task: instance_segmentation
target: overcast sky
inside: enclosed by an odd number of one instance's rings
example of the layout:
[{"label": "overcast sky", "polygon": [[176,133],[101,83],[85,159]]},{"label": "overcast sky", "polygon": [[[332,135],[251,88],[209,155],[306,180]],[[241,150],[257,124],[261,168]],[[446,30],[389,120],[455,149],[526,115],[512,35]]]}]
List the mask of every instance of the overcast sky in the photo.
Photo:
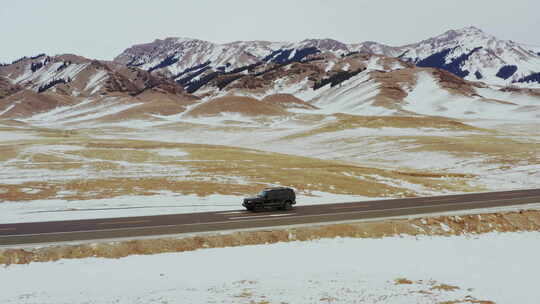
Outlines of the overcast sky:
[{"label": "overcast sky", "polygon": [[9,1],[5,0],[0,3],[0,30],[1,34],[0,62],[9,62],[25,55],[75,53],[86,57],[107,60],[111,59],[133,44],[149,42],[157,38],[174,37],[189,37],[218,42],[245,40],[296,41],[308,38],[331,38],[346,42],[359,42],[371,40],[392,45],[401,45],[419,41],[442,33],[447,30],[473,25],[500,38],[536,45],[540,45],[540,16],[540,0],[410,0],[406,1],[398,0],[342,0],[279,0],[267,1],[245,0],[150,1],[146,0],[41,0],[37,1],[25,0]]}]

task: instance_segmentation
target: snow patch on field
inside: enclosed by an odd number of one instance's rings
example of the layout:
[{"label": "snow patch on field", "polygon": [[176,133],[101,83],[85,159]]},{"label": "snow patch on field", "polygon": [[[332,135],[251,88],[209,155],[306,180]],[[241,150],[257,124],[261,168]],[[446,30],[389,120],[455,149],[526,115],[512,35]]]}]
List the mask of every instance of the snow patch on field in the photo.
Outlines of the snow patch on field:
[{"label": "snow patch on field", "polygon": [[10,111],[11,109],[15,107],[15,105],[13,104],[9,106],[5,109],[1,111],[0,112],[0,116],[1,116],[6,113]]},{"label": "snow patch on field", "polygon": [[[171,166],[157,162],[149,163],[134,163],[118,160],[107,160],[109,164],[117,165],[121,169],[109,169],[97,170],[91,165],[95,162],[99,162],[104,160],[90,158],[43,149],[42,153],[58,156],[68,160],[61,162],[47,162],[46,165],[52,165],[57,164],[64,165],[72,163],[75,164],[84,164],[81,168],[56,170],[39,168],[44,163],[35,162],[31,162],[25,159],[15,159],[4,163],[0,177],[0,184],[5,184],[9,185],[20,184],[27,182],[48,182],[55,183],[83,179],[118,178],[159,177],[164,177],[182,179],[187,179],[191,172],[187,167],[181,167]],[[36,149],[33,151],[38,151],[41,149]],[[26,155],[23,151],[22,156]]]},{"label": "snow patch on field", "polygon": [[9,142],[13,142],[26,140],[30,140],[39,138],[38,136],[31,134],[27,132],[17,131],[0,131],[0,142],[2,143]]},{"label": "snow patch on field", "polygon": [[22,150],[22,154],[37,153],[58,154],[62,154],[62,156],[67,156],[62,152],[77,151],[84,149],[84,147],[76,145],[66,145],[58,144],[56,145],[51,145],[31,146],[26,148]]},{"label": "snow patch on field", "polygon": [[[395,237],[379,239],[359,239],[343,238],[214,249],[206,249],[189,252],[160,254],[147,256],[131,256],[119,259],[88,258],[26,265],[13,265],[0,269],[0,281],[4,282],[0,302],[6,303],[146,303],[257,303],[265,301],[272,303],[356,303],[360,300],[367,303],[437,303],[467,299],[488,300],[497,303],[538,304],[537,278],[540,267],[537,254],[540,250],[540,232],[525,232],[520,233],[494,233],[470,236],[432,237]],[[436,288],[442,284],[456,287],[447,290]],[[49,278],[55,273],[55,281]]]},{"label": "snow patch on field", "polygon": [[131,104],[116,104],[104,106],[99,110],[93,110],[89,111],[84,115],[73,117],[67,119],[62,121],[64,124],[84,121],[96,119],[104,117],[110,115],[116,114],[141,104],[143,103],[135,103]]},{"label": "snow patch on field", "polygon": [[118,101],[117,98],[106,98],[101,100],[91,99],[86,99],[75,105],[58,107],[50,111],[34,115],[28,118],[21,120],[37,126],[56,126],[64,124],[75,123],[86,121],[91,121],[95,123],[93,120],[101,118],[110,115],[119,113],[141,104],[142,103],[133,103],[125,104]]},{"label": "snow patch on field", "polygon": [[87,105],[94,101],[91,99],[86,99],[75,105],[64,106],[58,107],[50,111],[37,114],[23,120],[30,123],[45,123],[60,120],[63,118],[80,114],[85,113],[86,109],[85,109]]},{"label": "snow patch on field", "polygon": [[104,70],[100,70],[89,78],[87,83],[84,89],[84,91],[92,90],[90,94],[93,94],[99,90],[100,86],[100,84],[108,78],[108,72]]},{"label": "snow patch on field", "polygon": [[78,126],[82,127],[101,127],[99,128],[118,127],[136,129],[144,130],[149,128],[167,124],[171,122],[164,119],[158,120],[158,115],[151,115],[152,119],[147,120],[139,119],[135,119],[119,121],[105,122],[98,122],[100,123],[93,122],[83,123]]},{"label": "snow patch on field", "polygon": [[182,151],[178,149],[153,149],[155,150],[150,150],[162,156],[164,156],[183,157],[189,155],[187,152]]}]

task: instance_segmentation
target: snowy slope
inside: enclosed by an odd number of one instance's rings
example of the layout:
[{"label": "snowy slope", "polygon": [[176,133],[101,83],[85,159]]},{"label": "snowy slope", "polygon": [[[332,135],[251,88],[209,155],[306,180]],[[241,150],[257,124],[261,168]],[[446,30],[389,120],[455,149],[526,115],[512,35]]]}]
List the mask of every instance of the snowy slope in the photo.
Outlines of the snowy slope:
[{"label": "snowy slope", "polygon": [[483,88],[475,88],[476,96],[468,96],[461,94],[454,94],[447,90],[443,89],[433,75],[426,71],[418,72],[416,86],[408,92],[408,96],[405,99],[406,104],[403,109],[420,114],[451,117],[461,119],[498,119],[502,120],[510,118],[516,120],[527,120],[534,121],[540,118],[540,97],[517,93],[505,92],[492,88],[487,87]]},{"label": "snowy slope", "polygon": [[151,75],[145,71],[112,63],[94,60],[70,54],[51,56],[42,54],[35,57],[24,58],[14,63],[0,67],[0,78],[5,79],[12,84],[40,93],[47,92],[59,93],[73,97],[97,96],[114,92],[135,95],[147,88],[153,87],[165,83],[171,86],[178,86],[177,90],[182,91],[181,87],[173,82]]},{"label": "snowy slope", "polygon": [[125,65],[138,67],[145,70],[150,71],[158,70],[167,74],[174,78],[177,78],[187,71],[201,65],[209,65],[215,68],[232,69],[258,62],[263,57],[286,44],[263,41],[239,42],[235,42],[224,44],[218,44],[202,40],[186,38],[167,38],[162,40],[158,39],[150,43],[135,45],[127,49],[121,54],[114,59],[114,61]]},{"label": "snowy slope", "polygon": [[[83,59],[79,57],[67,58],[64,56],[51,57],[44,54],[33,58],[24,59],[19,62],[1,68],[0,73],[12,83],[16,84],[35,91],[44,91],[48,89],[47,86],[51,84],[55,81],[61,81],[65,83],[71,82],[83,74],[85,70],[89,70],[91,65],[91,61]],[[87,89],[92,89],[100,83],[96,83]]]},{"label": "snowy slope", "polygon": [[321,52],[329,52],[339,55],[350,52],[349,46],[336,40],[328,39],[308,39],[298,42],[241,41],[222,44],[187,38],[167,38],[162,40],[158,39],[150,43],[135,45],[127,49],[113,60],[121,64],[138,67],[148,71],[159,71],[177,80],[190,73],[210,68],[214,71],[227,72],[239,68],[263,62],[273,62],[280,63],[290,60],[299,60],[310,54],[315,54]]},{"label": "snowy slope", "polygon": [[63,55],[51,57],[43,54],[39,56],[25,59],[13,64],[0,68],[0,75],[8,79],[11,83],[36,92],[58,92],[75,97],[80,95],[87,96],[96,94],[104,87],[112,71],[103,64],[96,61],[73,55]]},{"label": "snowy slope", "polygon": [[263,74],[251,73],[240,78],[223,87],[217,88],[215,82],[210,81],[197,92],[207,100],[225,95],[236,96],[247,96],[259,99],[282,93],[290,94],[319,108],[319,110],[294,110],[295,112],[330,113],[343,113],[361,115],[409,115],[413,114],[443,116],[461,119],[498,119],[535,120],[540,114],[540,94],[532,90],[515,88],[510,90],[496,86],[463,80],[449,72],[432,68],[417,68],[397,59],[384,56],[360,53],[346,56],[327,55],[320,60],[290,64],[275,68]]},{"label": "snowy slope", "polygon": [[[534,47],[530,47],[513,41],[501,40],[475,27],[468,27],[458,30],[450,30],[438,36],[416,43],[392,49],[379,49],[380,54],[396,56],[396,49],[401,59],[413,62],[419,66],[440,68],[445,69],[467,80],[485,82],[490,84],[507,85],[515,85],[533,87],[540,87],[540,83],[531,80],[527,82],[526,77],[540,72],[540,56]],[[373,49],[376,53],[378,49]]]}]

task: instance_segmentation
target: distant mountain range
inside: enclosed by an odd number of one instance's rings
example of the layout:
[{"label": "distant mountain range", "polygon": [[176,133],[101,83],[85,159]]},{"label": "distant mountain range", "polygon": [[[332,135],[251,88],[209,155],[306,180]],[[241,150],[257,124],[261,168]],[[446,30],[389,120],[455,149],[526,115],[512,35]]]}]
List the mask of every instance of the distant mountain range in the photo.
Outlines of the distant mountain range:
[{"label": "distant mountain range", "polygon": [[432,67],[446,70],[466,80],[486,82],[490,84],[540,87],[540,48],[498,39],[473,26],[457,30],[450,30],[441,35],[416,43],[398,47],[387,46],[376,42],[367,42],[355,44],[347,44],[331,39],[308,39],[297,43],[258,41],[248,41],[219,44],[188,38],[169,38],[131,47],[115,58],[115,62],[129,66],[136,66],[148,71],[158,71],[176,80],[180,80],[195,69],[201,69],[228,72],[251,65],[263,63],[276,63],[281,64],[291,61],[301,61],[311,55],[329,52],[339,56],[355,52],[364,52],[397,58],[421,67]]},{"label": "distant mountain range", "polygon": [[406,46],[394,47],[372,42],[349,44],[330,39],[310,39],[295,43],[285,42],[248,41],[219,44],[189,38],[169,38],[130,47],[111,62],[93,60],[70,54],[54,56],[44,54],[22,58],[12,63],[0,65],[0,119],[14,119],[34,123],[54,121],[61,124],[89,123],[94,121],[143,120],[158,120],[171,115],[201,116],[234,113],[245,115],[286,115],[300,111],[316,111],[320,113],[344,113],[362,115],[437,115],[458,118],[477,118],[536,119],[540,117],[540,48],[498,39],[472,26],[458,30],[451,30],[439,36]]}]

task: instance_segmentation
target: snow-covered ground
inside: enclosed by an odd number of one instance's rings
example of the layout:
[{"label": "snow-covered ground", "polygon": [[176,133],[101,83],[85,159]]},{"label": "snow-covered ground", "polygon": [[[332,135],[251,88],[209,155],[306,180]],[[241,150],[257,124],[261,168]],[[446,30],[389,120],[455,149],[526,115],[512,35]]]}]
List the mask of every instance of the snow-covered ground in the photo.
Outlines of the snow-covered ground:
[{"label": "snow-covered ground", "polygon": [[540,298],[537,289],[540,264],[537,256],[540,249],[540,231],[444,237],[397,237],[378,239],[357,239],[343,238],[215,249],[206,249],[189,252],[160,254],[148,256],[131,256],[119,259],[93,258],[11,266],[0,268],[0,280],[2,287],[0,302],[5,304],[46,303],[130,303],[384,303],[440,303],[448,300],[457,303],[477,303],[481,300],[503,303],[537,304]]},{"label": "snow-covered ground", "polygon": [[414,89],[410,91],[405,99],[406,104],[403,109],[420,114],[437,116],[438,115],[461,119],[471,119],[475,118],[488,119],[498,119],[503,120],[509,117],[517,121],[537,121],[539,113],[540,105],[538,98],[519,94],[503,92],[489,88],[477,89],[478,94],[485,98],[474,98],[452,94],[448,90],[442,89],[437,80],[430,74],[426,72],[422,72],[417,75],[417,85]]},{"label": "snow-covered ground", "polygon": [[64,129],[70,129],[63,126],[65,124],[78,123],[97,119],[122,112],[141,104],[142,103],[132,103],[124,104],[114,97],[110,97],[102,100],[98,99],[87,99],[73,106],[61,106],[51,111],[37,114],[20,120],[32,124],[35,126],[48,127],[58,127]]}]

